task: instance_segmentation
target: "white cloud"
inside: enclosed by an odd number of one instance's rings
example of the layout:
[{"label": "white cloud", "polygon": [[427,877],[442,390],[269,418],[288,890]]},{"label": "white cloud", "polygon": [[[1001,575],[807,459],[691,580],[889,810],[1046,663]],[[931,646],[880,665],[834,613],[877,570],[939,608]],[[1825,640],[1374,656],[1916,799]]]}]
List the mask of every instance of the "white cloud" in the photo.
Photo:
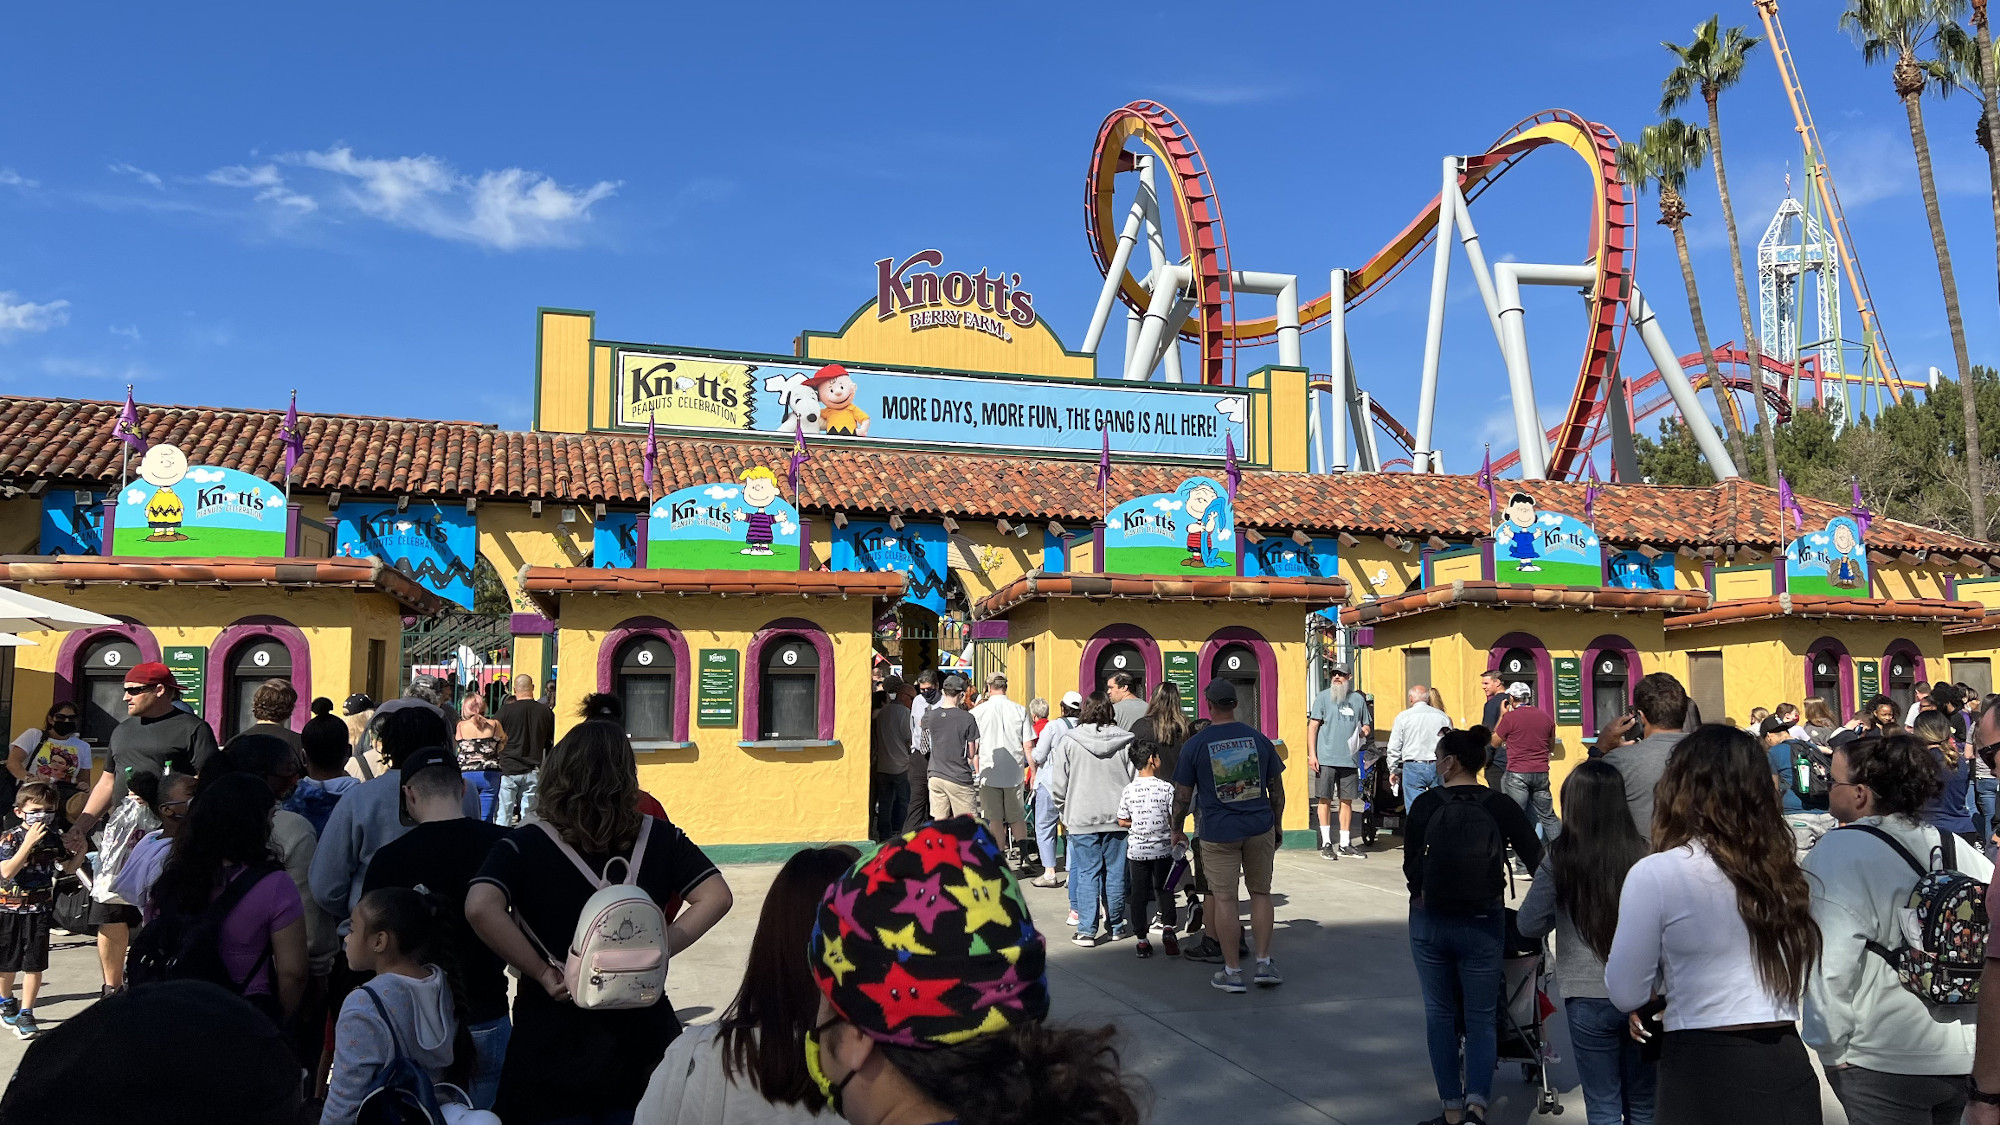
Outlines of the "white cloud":
[{"label": "white cloud", "polygon": [[484,172],[475,177],[459,173],[448,162],[429,155],[385,159],[357,156],[349,146],[327,150],[290,154],[281,161],[342,179],[341,195],[350,206],[373,218],[433,236],[502,250],[574,244],[578,227],[590,220],[590,208],[616,191],[619,183],[602,180],[586,188],[566,188],[545,175],[518,168]]},{"label": "white cloud", "polygon": [[265,164],[254,167],[240,165],[224,167],[211,172],[204,178],[209,182],[224,186],[256,191],[255,201],[268,202],[301,214],[318,210],[318,202],[310,196],[291,190],[274,165]]},{"label": "white cloud", "polygon": [[138,505],[146,503],[148,497],[146,493],[137,487],[133,487],[126,492],[122,498],[124,503],[130,505]]},{"label": "white cloud", "polygon": [[110,334],[129,338],[135,342],[142,342],[143,338],[135,324],[128,326],[109,326],[108,330]]},{"label": "white cloud", "polygon": [[670,507],[665,504],[661,504],[654,509],[651,513],[652,518],[665,519],[670,518]]},{"label": "white cloud", "polygon": [[15,332],[42,332],[67,322],[69,303],[66,299],[43,303],[17,301],[13,291],[0,291],[0,340]]},{"label": "white cloud", "polygon": [[1172,511],[1181,509],[1183,505],[1182,501],[1166,498],[1161,498],[1153,502],[1152,507],[1157,508],[1163,511]]},{"label": "white cloud", "polygon": [[1227,417],[1233,422],[1240,424],[1244,421],[1244,402],[1242,398],[1231,397],[1216,400],[1216,408],[1219,413]]},{"label": "white cloud", "polygon": [[726,499],[735,497],[740,494],[740,489],[732,486],[714,485],[704,490],[704,495],[716,499]]},{"label": "white cloud", "polygon": [[142,183],[155,188],[164,190],[164,185],[161,177],[156,174],[125,162],[115,162],[107,165],[107,170],[115,174],[130,176]]},{"label": "white cloud", "polygon": [[40,360],[39,366],[44,374],[57,378],[98,379],[121,381],[137,381],[150,377],[153,373],[137,362],[127,361],[101,362],[97,360],[62,356],[49,356]]},{"label": "white cloud", "polygon": [[24,188],[32,188],[40,186],[38,181],[24,177],[12,168],[0,167],[0,185]]},{"label": "white cloud", "polygon": [[1824,533],[1818,533],[1807,537],[1808,541],[1814,545],[1819,546],[1827,545],[1830,541],[1830,536]]},{"label": "white cloud", "polygon": [[1542,525],[1550,527],[1558,527],[1562,522],[1562,515],[1555,513],[1545,513],[1540,516],[1539,521]]},{"label": "white cloud", "polygon": [[223,472],[218,469],[193,468],[187,474],[187,478],[197,483],[220,483],[224,478]]}]

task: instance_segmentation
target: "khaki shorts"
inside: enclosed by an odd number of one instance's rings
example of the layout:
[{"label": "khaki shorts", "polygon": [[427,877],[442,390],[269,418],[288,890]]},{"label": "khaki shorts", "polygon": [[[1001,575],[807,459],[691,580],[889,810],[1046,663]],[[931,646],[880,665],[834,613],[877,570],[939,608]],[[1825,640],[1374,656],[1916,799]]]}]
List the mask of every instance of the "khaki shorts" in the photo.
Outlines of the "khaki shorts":
[{"label": "khaki shorts", "polygon": [[973,785],[956,782],[933,776],[929,778],[927,788],[931,819],[938,820],[961,815],[977,817],[977,789]]},{"label": "khaki shorts", "polygon": [[1026,821],[1026,809],[1021,785],[1003,787],[995,786],[982,786],[979,791],[979,800],[985,821],[992,823],[1000,822],[1016,824]]},{"label": "khaki shorts", "polygon": [[1201,850],[1206,879],[1212,892],[1234,898],[1239,876],[1250,894],[1270,894],[1276,845],[1273,833],[1266,832],[1238,841],[1201,840]]}]

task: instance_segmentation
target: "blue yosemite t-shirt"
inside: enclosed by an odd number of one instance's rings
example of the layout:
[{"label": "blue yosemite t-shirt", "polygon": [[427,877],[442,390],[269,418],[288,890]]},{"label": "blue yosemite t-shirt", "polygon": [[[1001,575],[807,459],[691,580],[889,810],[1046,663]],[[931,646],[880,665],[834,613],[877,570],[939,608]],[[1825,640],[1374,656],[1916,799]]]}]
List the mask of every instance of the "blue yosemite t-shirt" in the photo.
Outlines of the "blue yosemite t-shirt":
[{"label": "blue yosemite t-shirt", "polygon": [[1270,795],[1273,780],[1285,769],[1271,741],[1253,728],[1238,721],[1209,727],[1191,737],[1182,748],[1174,779],[1175,785],[1192,785],[1201,839],[1219,842],[1237,841],[1272,831],[1275,826]]}]

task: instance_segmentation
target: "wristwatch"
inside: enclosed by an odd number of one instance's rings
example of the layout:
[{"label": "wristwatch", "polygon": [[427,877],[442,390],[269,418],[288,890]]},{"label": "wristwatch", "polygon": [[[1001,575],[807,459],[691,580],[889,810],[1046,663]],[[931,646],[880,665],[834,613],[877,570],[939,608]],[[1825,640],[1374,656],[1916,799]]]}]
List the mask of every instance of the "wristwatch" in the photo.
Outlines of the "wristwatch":
[{"label": "wristwatch", "polygon": [[2000,1105],[2000,1093],[1991,1093],[1983,1091],[1979,1088],[1975,1080],[1968,1077],[1968,1093],[1970,1100],[1981,1104]]}]

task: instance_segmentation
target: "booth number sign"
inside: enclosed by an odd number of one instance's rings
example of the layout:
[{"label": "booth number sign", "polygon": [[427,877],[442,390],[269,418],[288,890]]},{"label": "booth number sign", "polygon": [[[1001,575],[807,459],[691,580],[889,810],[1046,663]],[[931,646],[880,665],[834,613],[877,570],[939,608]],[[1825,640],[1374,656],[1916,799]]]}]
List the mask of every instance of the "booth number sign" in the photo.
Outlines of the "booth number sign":
[{"label": "booth number sign", "polygon": [[1185,715],[1190,720],[1196,717],[1197,697],[1197,653],[1183,651],[1164,653],[1165,678],[1176,686],[1180,696],[1180,702]]},{"label": "booth number sign", "polygon": [[199,716],[202,710],[208,649],[204,646],[172,646],[163,650],[163,662],[174,675],[182,690],[182,700]]},{"label": "booth number sign", "polygon": [[1557,657],[1552,660],[1556,692],[1555,717],[1558,725],[1575,726],[1582,724],[1582,678],[1580,657]]},{"label": "booth number sign", "polygon": [[725,727],[738,725],[739,651],[731,649],[701,649],[698,655],[697,690],[697,725],[703,727]]}]

